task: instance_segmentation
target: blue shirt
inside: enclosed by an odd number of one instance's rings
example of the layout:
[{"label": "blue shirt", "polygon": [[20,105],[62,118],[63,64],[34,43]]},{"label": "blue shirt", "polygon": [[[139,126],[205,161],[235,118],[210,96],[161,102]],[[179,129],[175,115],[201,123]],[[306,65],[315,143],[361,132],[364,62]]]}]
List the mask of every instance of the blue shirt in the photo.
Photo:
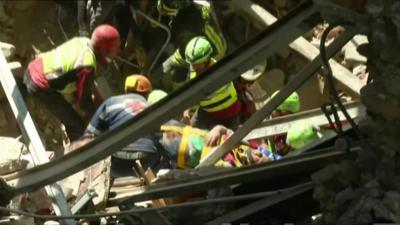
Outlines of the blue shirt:
[{"label": "blue shirt", "polygon": [[[102,103],[95,113],[85,131],[85,134],[91,134],[97,136],[109,130],[111,130],[119,126],[135,116],[149,106],[146,100],[143,96],[136,94],[127,94],[123,95],[111,97]],[[145,135],[145,136],[130,144],[121,150],[126,151],[140,151],[152,153],[158,153],[154,143],[151,135]]]}]

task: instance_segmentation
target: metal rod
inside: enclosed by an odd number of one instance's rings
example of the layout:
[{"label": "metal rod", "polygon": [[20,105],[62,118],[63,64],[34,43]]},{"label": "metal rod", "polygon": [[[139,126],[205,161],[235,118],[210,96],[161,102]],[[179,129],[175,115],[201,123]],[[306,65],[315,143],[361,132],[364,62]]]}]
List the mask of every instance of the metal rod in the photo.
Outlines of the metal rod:
[{"label": "metal rod", "polygon": [[14,187],[14,193],[20,193],[29,191],[50,183],[57,181],[88,167],[93,164],[119,150],[142,136],[142,135],[159,129],[160,125],[169,119],[178,115],[184,110],[197,103],[211,92],[216,90],[225,84],[240,76],[240,74],[253,67],[259,60],[267,57],[285,46],[303,32],[293,32],[291,28],[297,26],[308,17],[316,12],[311,2],[304,2],[300,7],[293,11],[250,41],[239,48],[231,54],[227,56],[204,73],[204,76],[200,76],[190,81],[181,88],[167,96],[166,98],[146,109],[130,120],[113,130],[107,132],[88,144],[62,157],[43,165],[27,170],[21,175],[20,180]]},{"label": "metal rod", "polygon": [[61,22],[61,7],[62,6],[58,5],[57,10],[57,22],[62,33],[64,37],[65,41],[68,41],[69,39],[65,31]]},{"label": "metal rod", "polygon": [[158,61],[158,60],[162,53],[165,49],[170,41],[171,37],[171,33],[169,28],[161,23],[142,12],[138,10],[136,10],[137,13],[142,16],[149,21],[156,24],[165,31],[166,31],[167,35],[167,38],[164,44],[160,50],[157,54],[150,67],[148,71],[148,74],[151,74],[151,72]]},{"label": "metal rod", "polygon": [[123,63],[124,63],[131,66],[135,68],[138,68],[139,70],[139,66],[138,65],[131,62],[130,61],[123,58],[119,56],[116,56],[115,58]]},{"label": "metal rod", "polygon": [[[27,145],[35,165],[45,164],[45,163],[49,162],[46,152],[40,137],[37,131],[31,116],[25,104],[12,73],[8,65],[4,54],[0,50],[0,81],[14,115],[22,133],[24,141]],[[46,192],[52,202],[53,209],[57,215],[72,215],[67,202],[60,187],[56,184],[47,183],[51,184],[45,187]],[[74,220],[64,220],[65,224],[72,225],[76,224]]]}]

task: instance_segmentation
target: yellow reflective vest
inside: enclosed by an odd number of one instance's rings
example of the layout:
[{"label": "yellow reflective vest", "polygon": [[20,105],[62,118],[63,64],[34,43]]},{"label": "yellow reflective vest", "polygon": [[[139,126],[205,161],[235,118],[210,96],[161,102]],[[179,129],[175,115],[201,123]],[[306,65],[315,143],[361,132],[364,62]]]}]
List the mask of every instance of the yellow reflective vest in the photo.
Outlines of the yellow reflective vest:
[{"label": "yellow reflective vest", "polygon": [[[215,112],[221,111],[228,108],[238,101],[238,95],[233,83],[234,82],[229,82],[205,98],[201,100],[199,104],[201,108],[205,111],[210,113]],[[190,79],[194,79],[197,75],[195,71],[191,71],[190,75]],[[212,60],[212,64],[213,64],[217,63],[215,59],[210,59]]]},{"label": "yellow reflective vest", "polygon": [[96,58],[94,53],[89,44],[90,43],[90,39],[83,37],[78,37],[70,40],[66,42],[54,49],[50,51],[41,54],[37,57],[41,57],[43,61],[43,67],[44,73],[47,79],[50,80],[56,79],[69,72],[80,67],[92,67],[96,70]]}]

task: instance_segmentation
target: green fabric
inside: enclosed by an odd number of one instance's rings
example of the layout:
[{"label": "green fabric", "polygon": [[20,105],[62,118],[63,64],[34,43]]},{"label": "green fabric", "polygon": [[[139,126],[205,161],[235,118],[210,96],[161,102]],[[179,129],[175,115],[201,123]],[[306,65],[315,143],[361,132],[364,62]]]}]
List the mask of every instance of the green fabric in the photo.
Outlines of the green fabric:
[{"label": "green fabric", "polygon": [[[294,113],[299,112],[301,107],[300,100],[299,96],[297,92],[293,92],[282,104],[278,106],[277,110],[288,111]],[[271,97],[272,98],[277,95],[279,91],[275,91]]]},{"label": "green fabric", "polygon": [[200,162],[200,160],[203,148],[205,147],[205,141],[204,137],[199,136],[195,135],[191,135],[190,138],[190,144],[189,142],[190,148],[189,147],[190,154],[189,152],[190,157],[190,161],[193,167],[197,166]]},{"label": "green fabric", "polygon": [[188,43],[185,49],[185,57],[186,61],[190,64],[197,64],[206,62],[210,59],[213,52],[213,49],[210,43],[206,38],[202,37],[195,37]]},{"label": "green fabric", "polygon": [[305,121],[295,123],[289,130],[287,134],[287,139],[286,141],[288,145],[295,149],[299,149],[318,139],[318,135],[316,130],[313,126],[313,125]]}]

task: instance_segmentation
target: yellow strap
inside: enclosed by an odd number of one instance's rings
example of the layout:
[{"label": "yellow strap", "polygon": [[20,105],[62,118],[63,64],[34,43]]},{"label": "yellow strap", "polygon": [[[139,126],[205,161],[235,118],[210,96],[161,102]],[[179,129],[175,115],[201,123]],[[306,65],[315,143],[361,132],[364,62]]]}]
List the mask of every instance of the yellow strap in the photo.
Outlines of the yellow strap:
[{"label": "yellow strap", "polygon": [[180,145],[179,148],[178,155],[177,164],[179,168],[187,168],[186,163],[185,165],[186,159],[186,154],[188,149],[187,147],[188,141],[193,127],[187,126],[183,129],[183,132]]},{"label": "yellow strap", "polygon": [[168,131],[177,132],[182,134],[183,132],[183,128],[178,126],[166,125],[162,125],[160,129],[162,131]]},{"label": "yellow strap", "polygon": [[214,148],[212,148],[209,146],[205,146],[202,150],[201,157],[200,155],[200,160],[205,159],[203,158],[207,157],[207,155],[209,155]]},{"label": "yellow strap", "polygon": [[241,158],[240,158],[239,154],[242,154],[239,152],[237,152],[241,150],[238,148],[236,148],[233,150],[232,151],[235,161],[236,167],[241,167],[243,166],[241,162]]}]

